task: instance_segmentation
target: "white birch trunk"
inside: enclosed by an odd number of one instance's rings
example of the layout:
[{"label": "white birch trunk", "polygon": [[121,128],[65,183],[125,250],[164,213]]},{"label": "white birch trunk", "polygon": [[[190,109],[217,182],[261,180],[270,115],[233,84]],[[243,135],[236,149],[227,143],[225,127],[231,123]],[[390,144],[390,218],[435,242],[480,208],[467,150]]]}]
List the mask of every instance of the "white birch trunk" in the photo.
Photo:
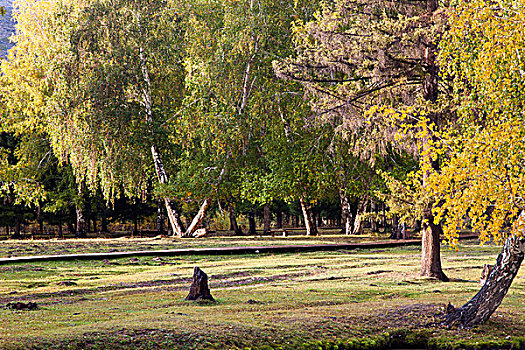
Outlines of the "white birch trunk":
[{"label": "white birch trunk", "polygon": [[485,283],[476,295],[468,302],[460,308],[454,310],[445,316],[444,324],[448,326],[456,325],[462,328],[468,328],[486,322],[502,302],[518,272],[524,258],[524,242],[523,238],[512,236],[506,240],[502,251],[497,258],[496,263],[489,274]]},{"label": "white birch trunk", "polygon": [[185,237],[192,237],[194,233],[199,226],[203,221],[205,217],[207,210],[210,206],[211,200],[207,198],[208,199],[205,199],[200,208],[199,211],[186,231],[182,236]]},{"label": "white birch trunk", "polygon": [[306,234],[309,236],[318,234],[318,231],[316,223],[313,214],[311,206],[305,199],[301,198],[300,201],[306,228]]}]

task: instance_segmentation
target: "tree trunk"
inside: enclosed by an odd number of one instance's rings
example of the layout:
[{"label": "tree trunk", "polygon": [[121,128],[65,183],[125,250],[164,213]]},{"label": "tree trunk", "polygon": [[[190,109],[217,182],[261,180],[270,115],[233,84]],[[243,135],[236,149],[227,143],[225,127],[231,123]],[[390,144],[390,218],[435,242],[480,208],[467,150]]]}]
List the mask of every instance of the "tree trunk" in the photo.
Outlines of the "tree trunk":
[{"label": "tree trunk", "polygon": [[248,213],[249,229],[249,234],[255,236],[256,234],[256,230],[255,213],[255,209],[253,209]]},{"label": "tree trunk", "polygon": [[364,230],[363,223],[363,217],[367,200],[368,199],[360,199],[358,203],[353,226],[353,234],[354,234],[358,235],[363,234]]},{"label": "tree trunk", "polygon": [[211,294],[208,284],[208,278],[207,274],[198,267],[194,268],[193,280],[189,293],[185,300],[206,300],[215,301]]},{"label": "tree trunk", "polygon": [[379,233],[378,224],[377,206],[376,202],[372,198],[371,203],[371,211],[374,215],[371,219],[371,232],[377,233],[378,231]]},{"label": "tree trunk", "polygon": [[437,10],[438,6],[438,1],[436,0],[426,0],[426,5],[428,13],[429,12],[433,12]]},{"label": "tree trunk", "polygon": [[[183,232],[182,228],[180,224],[180,217],[175,207],[169,198],[163,198],[165,207],[167,211],[173,234],[178,237],[183,237]],[[168,178],[166,173],[164,167],[162,160],[158,151],[154,144],[151,148],[151,150],[155,166],[156,173],[160,184],[164,184],[168,183]]]},{"label": "tree trunk", "polygon": [[386,203],[383,202],[382,205],[382,220],[383,232],[385,233],[387,232],[387,228],[388,224],[386,214]]},{"label": "tree trunk", "polygon": [[189,213],[188,213],[187,215],[183,214],[185,218],[184,226],[183,228],[182,223],[181,224],[181,228],[182,226],[184,231],[184,227],[186,227],[186,228],[190,226],[191,225],[191,221],[189,215],[188,217]]},{"label": "tree trunk", "polygon": [[486,322],[501,303],[519,270],[524,257],[524,239],[512,236],[506,240],[502,251],[497,258],[497,260],[485,283],[478,293],[467,303],[461,307],[452,311],[445,316],[444,324],[450,326],[456,325],[462,328],[468,328]]},{"label": "tree trunk", "polygon": [[321,215],[321,214],[319,211],[316,215],[317,225],[318,228],[323,227],[323,221]]},{"label": "tree trunk", "polygon": [[[139,47],[139,54],[142,76],[144,82],[143,97],[144,108],[146,113],[146,120],[147,124],[151,125],[151,130],[153,130],[153,108],[151,86],[151,81],[149,75],[145,53],[143,47]],[[168,197],[163,198],[167,210],[168,216],[172,229],[174,235],[181,237],[186,236],[181,228],[179,215],[175,207]],[[156,145],[152,144],[151,150],[157,177],[160,184],[164,184],[168,183],[168,177],[166,172],[159,152]],[[141,24],[138,12],[136,15],[137,24]]]},{"label": "tree trunk", "polygon": [[317,227],[316,222],[312,208],[310,204],[306,202],[305,198],[301,198],[300,201],[306,228],[306,234],[309,236],[318,234],[318,230]]},{"label": "tree trunk", "polygon": [[68,220],[67,224],[68,230],[70,234],[76,233],[76,230],[75,223]]},{"label": "tree trunk", "polygon": [[[422,262],[421,275],[424,276],[437,278],[442,281],[448,281],[448,277],[442,272],[440,257],[440,237],[442,233],[442,229],[440,224],[435,224],[431,205],[426,211],[423,218],[424,223],[422,227]],[[439,79],[438,68],[436,64],[436,45],[432,44],[425,48],[425,53],[423,58],[425,63],[425,78],[423,82],[423,98],[427,101],[434,103],[437,101],[439,92]],[[421,161],[436,171],[439,171],[439,164],[438,160],[433,158],[433,155],[429,152],[432,135],[427,126],[427,130],[423,130],[425,135],[421,140],[424,157]],[[432,12],[438,9],[438,0],[426,0],[427,12]],[[423,188],[426,187],[428,172],[423,173]],[[437,116],[433,115],[430,120],[436,120]]]},{"label": "tree trunk", "polygon": [[63,233],[62,223],[63,222],[59,221],[58,228],[58,237],[63,239],[64,238]]},{"label": "tree trunk", "polygon": [[283,227],[283,214],[281,210],[278,210],[276,214],[276,225],[278,229],[282,229]]},{"label": "tree trunk", "polygon": [[264,205],[264,218],[263,223],[264,221],[264,226],[263,233],[266,234],[270,234],[271,232],[271,219],[270,204],[269,202]]},{"label": "tree trunk", "polygon": [[87,225],[85,216],[84,209],[81,204],[80,204],[76,206],[76,227],[75,236],[78,238],[85,238],[87,233]]},{"label": "tree trunk", "polygon": [[43,222],[41,206],[42,205],[38,204],[37,209],[37,220],[39,229],[38,230],[38,234],[41,235],[42,235],[44,230],[43,226]]},{"label": "tree trunk", "polygon": [[135,217],[133,221],[133,227],[132,236],[138,236],[138,218]]},{"label": "tree trunk", "polygon": [[203,202],[201,206],[199,211],[188,228],[187,228],[185,233],[180,236],[182,237],[192,237],[194,232],[197,230],[202,223],[205,217],[207,211],[211,203],[211,200],[207,198]]},{"label": "tree trunk", "polygon": [[392,233],[390,237],[392,239],[400,239],[399,230],[399,222],[398,217],[397,215],[393,215],[392,220]]},{"label": "tree trunk", "polygon": [[15,226],[13,234],[13,238],[16,239],[20,238],[21,236],[21,220],[17,216]]},{"label": "tree trunk", "polygon": [[414,228],[414,232],[420,232],[422,228],[422,224],[421,220],[415,220]]},{"label": "tree trunk", "polygon": [[234,206],[231,204],[230,204],[228,209],[229,213],[230,227],[230,231],[233,231],[235,235],[243,235],[242,229],[239,226],[237,222],[235,213]]},{"label": "tree trunk", "polygon": [[342,208],[341,212],[341,216],[343,228],[343,233],[349,236],[352,232],[352,215],[351,204],[348,198],[342,189],[341,191],[340,189],[340,196],[341,208]]},{"label": "tree trunk", "polygon": [[107,217],[105,211],[106,210],[103,210],[101,216],[101,232],[107,233],[108,232],[107,221]]},{"label": "tree trunk", "polygon": [[430,207],[425,214],[425,218],[422,233],[422,257],[421,276],[436,278],[445,282],[449,281],[448,277],[442,271],[440,255],[440,243],[442,231],[441,225],[434,224],[434,217]]},{"label": "tree trunk", "polygon": [[[441,225],[434,223],[434,216],[432,212],[432,205],[430,205],[424,213],[422,229],[422,257],[421,276],[436,278],[442,281],[450,281],[444,273],[441,266],[440,251],[441,236],[443,232]],[[439,164],[438,160],[433,158],[431,154],[427,154],[423,160],[427,162],[435,171],[439,171]],[[424,150],[429,148],[429,138],[432,136],[428,136],[426,139],[422,140]],[[425,187],[427,182],[428,172],[423,173],[423,188]]]},{"label": "tree trunk", "polygon": [[157,203],[157,219],[156,223],[157,228],[157,232],[159,235],[163,235],[165,233],[164,218],[163,208],[161,199],[159,199]]}]

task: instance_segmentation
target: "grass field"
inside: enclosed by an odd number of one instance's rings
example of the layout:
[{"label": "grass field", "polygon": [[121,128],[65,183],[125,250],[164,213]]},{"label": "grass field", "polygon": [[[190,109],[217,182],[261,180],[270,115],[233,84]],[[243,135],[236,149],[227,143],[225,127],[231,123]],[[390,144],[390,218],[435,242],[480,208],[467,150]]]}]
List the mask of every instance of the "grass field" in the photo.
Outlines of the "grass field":
[{"label": "grass field", "polygon": [[338,231],[323,230],[323,235],[312,237],[295,234],[285,238],[281,237],[259,236],[233,236],[211,237],[204,239],[176,239],[165,237],[160,237],[137,239],[126,237],[115,239],[71,239],[63,240],[59,239],[45,240],[8,240],[0,241],[0,258],[15,256],[42,255],[107,252],[147,250],[182,249],[187,248],[224,247],[249,246],[280,245],[298,244],[296,245],[321,244],[354,243],[387,239],[388,235],[379,235],[375,234],[352,236],[333,234]]},{"label": "grass field", "polygon": [[[407,247],[390,249],[231,256],[140,257],[113,260],[44,262],[0,266],[0,307],[15,301],[38,303],[38,309],[31,311],[18,311],[0,308],[0,349],[45,349],[234,349],[257,348],[314,349],[381,348],[391,346],[414,346],[440,348],[506,348],[523,346],[525,334],[525,279],[523,271],[519,274],[503,304],[487,324],[471,330],[445,329],[432,325],[448,301],[460,306],[477,292],[480,272],[484,263],[493,263],[500,248],[493,246],[478,247],[476,242],[464,242],[457,252],[443,248],[443,264],[451,282],[445,283],[418,277],[420,260],[418,247]],[[83,251],[89,245],[102,251],[147,245],[169,244],[168,240],[128,240],[123,241],[5,242],[0,243],[0,256],[35,253],[69,251]],[[185,302],[194,266],[200,266],[210,277],[210,287],[216,303]],[[217,246],[218,239],[198,240],[200,246]],[[253,245],[262,243],[236,240],[228,243]],[[295,241],[313,241],[304,237]]]}]

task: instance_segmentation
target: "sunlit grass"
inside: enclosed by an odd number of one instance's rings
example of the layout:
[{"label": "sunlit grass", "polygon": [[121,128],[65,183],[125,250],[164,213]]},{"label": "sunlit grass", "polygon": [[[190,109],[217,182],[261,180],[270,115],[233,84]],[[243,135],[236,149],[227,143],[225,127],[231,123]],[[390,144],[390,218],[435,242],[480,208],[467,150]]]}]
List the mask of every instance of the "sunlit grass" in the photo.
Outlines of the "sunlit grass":
[{"label": "sunlit grass", "polygon": [[[38,302],[39,310],[19,312],[0,308],[0,349],[30,342],[39,348],[68,344],[101,344],[119,348],[116,344],[138,347],[151,342],[170,348],[181,346],[207,348],[229,348],[278,344],[284,345],[318,340],[363,337],[395,329],[418,329],[422,323],[417,311],[407,314],[408,309],[428,305],[436,312],[449,301],[459,306],[476,293],[483,263],[493,263],[501,248],[493,246],[479,247],[470,241],[457,251],[443,249],[443,265],[452,282],[446,283],[419,277],[419,247],[348,251],[221,256],[146,257],[98,261],[77,261],[45,262],[1,266],[0,305],[16,300]],[[437,339],[483,339],[525,335],[525,307],[522,302],[525,291],[525,273],[520,272],[509,294],[490,322],[478,331],[459,331],[436,328],[429,334]],[[210,287],[217,302],[203,304],[183,301],[188,291],[194,266],[200,266],[210,277]]]}]

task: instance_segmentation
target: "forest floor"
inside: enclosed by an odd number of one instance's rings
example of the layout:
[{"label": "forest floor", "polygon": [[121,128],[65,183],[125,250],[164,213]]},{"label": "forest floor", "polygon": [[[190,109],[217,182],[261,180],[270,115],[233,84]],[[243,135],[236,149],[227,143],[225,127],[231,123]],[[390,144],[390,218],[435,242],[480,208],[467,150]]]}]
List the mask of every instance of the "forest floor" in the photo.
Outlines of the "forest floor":
[{"label": "forest floor", "polygon": [[[446,329],[436,325],[448,301],[459,307],[479,290],[479,278],[483,264],[494,262],[501,247],[489,245],[481,247],[473,241],[462,241],[458,251],[443,248],[443,266],[451,281],[447,283],[419,277],[420,247],[414,246],[384,249],[320,252],[223,256],[142,257],[92,261],[83,260],[9,264],[0,267],[0,349],[323,349],[363,349],[407,346],[425,348],[525,348],[525,273],[520,272],[503,303],[487,324],[470,330]],[[75,252],[174,248],[172,239],[104,240],[0,242],[0,255],[76,253]],[[211,292],[217,301],[204,303],[183,301],[188,292],[194,266],[198,266],[209,275]],[[183,241],[179,244],[210,246],[234,244],[257,245],[261,241],[210,238],[197,241]],[[23,311],[4,308],[12,302],[37,303],[37,309]],[[295,237],[294,243],[316,242],[320,238]],[[321,243],[343,242],[338,238],[324,237]]]}]

